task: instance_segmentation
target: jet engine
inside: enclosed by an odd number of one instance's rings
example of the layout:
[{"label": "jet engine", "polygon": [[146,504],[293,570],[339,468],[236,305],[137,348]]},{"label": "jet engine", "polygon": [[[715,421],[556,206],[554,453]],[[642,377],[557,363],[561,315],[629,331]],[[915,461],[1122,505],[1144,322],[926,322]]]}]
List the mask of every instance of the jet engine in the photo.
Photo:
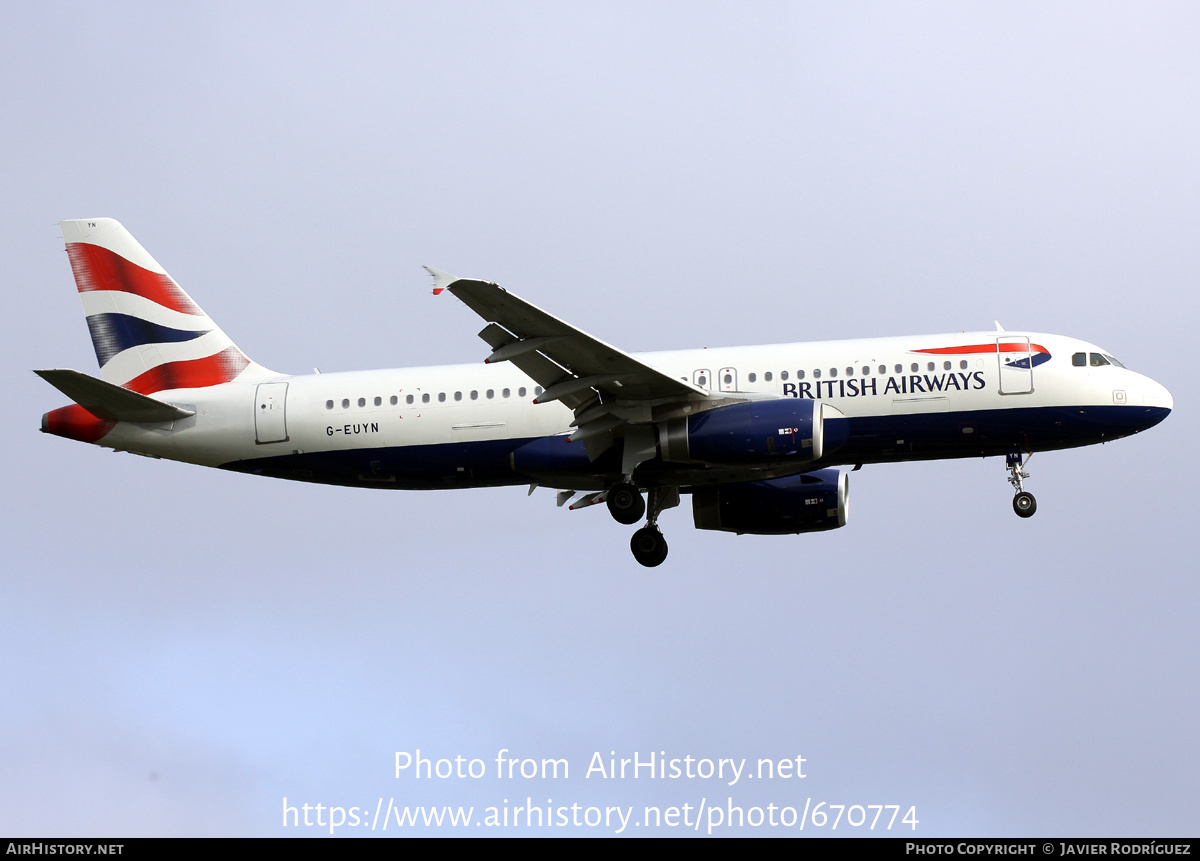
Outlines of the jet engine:
[{"label": "jet engine", "polygon": [[693,489],[693,515],[696,528],[748,534],[793,534],[828,530],[845,526],[848,512],[848,475],[836,469],[824,469],[805,474],[770,480],[732,484],[709,488]]},{"label": "jet engine", "polygon": [[701,462],[717,464],[738,464],[780,460],[814,461],[844,445],[848,432],[848,423],[844,415],[832,405],[809,399],[780,398],[754,401],[726,406],[660,424],[659,438],[663,459],[670,462]]}]

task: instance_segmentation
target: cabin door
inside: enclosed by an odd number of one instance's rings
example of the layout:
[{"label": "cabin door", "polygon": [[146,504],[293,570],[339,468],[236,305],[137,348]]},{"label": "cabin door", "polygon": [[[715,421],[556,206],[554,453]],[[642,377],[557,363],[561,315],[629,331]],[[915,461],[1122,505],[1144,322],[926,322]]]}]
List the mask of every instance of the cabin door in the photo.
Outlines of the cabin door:
[{"label": "cabin door", "polygon": [[1032,367],[1032,357],[1029,337],[1008,336],[996,339],[1001,395],[1027,394],[1033,392]]},{"label": "cabin door", "polygon": [[256,443],[262,444],[287,441],[288,437],[286,425],[286,398],[288,383],[284,382],[258,384],[256,391],[255,416]]}]

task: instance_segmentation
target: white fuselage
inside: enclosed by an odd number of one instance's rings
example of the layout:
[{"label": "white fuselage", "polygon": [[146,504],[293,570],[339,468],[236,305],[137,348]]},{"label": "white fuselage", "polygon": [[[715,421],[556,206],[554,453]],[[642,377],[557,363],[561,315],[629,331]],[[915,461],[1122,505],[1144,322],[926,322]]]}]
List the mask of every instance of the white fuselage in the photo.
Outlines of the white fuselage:
[{"label": "white fuselage", "polygon": [[[818,399],[835,407],[851,421],[851,443],[823,458],[820,465],[1003,453],[1004,448],[1020,443],[1005,431],[1015,410],[1034,418],[1029,448],[1062,448],[1127,435],[1157,422],[1173,406],[1170,394],[1152,379],[1114,364],[1073,364],[1072,356],[1106,353],[1077,339],[1036,333],[990,332],[709,349],[639,354],[637,358],[658,370],[716,392]],[[474,447],[486,442],[493,461],[497,447],[570,432],[574,414],[560,403],[533,404],[540,388],[514,365],[502,363],[441,366],[280,377],[270,381],[162,391],[154,397],[195,411],[195,416],[153,426],[120,422],[99,444],[182,461],[294,478],[371,486],[434,486],[423,480],[408,483],[402,473],[404,458],[380,472],[378,459],[316,475],[295,458],[352,458],[356,452],[450,453],[446,468],[463,474],[459,485],[527,482],[530,476],[513,471],[507,482],[494,469],[477,482],[469,479]],[[995,351],[997,339],[1032,344],[1024,367],[1007,367],[1013,356]],[[924,428],[948,439],[906,443],[907,428]],[[291,472],[252,468],[276,458],[291,458]],[[1069,424],[1073,410],[1092,417],[1078,427]],[[951,352],[992,344],[992,352]],[[853,430],[868,427],[871,443]],[[565,476],[559,487],[580,484]],[[1130,417],[1108,422],[1107,415]]]}]

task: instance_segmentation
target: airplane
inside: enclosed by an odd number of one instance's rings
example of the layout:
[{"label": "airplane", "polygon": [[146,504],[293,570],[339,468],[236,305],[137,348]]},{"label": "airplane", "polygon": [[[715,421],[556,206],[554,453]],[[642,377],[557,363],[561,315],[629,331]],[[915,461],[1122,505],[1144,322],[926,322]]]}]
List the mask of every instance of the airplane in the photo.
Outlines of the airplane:
[{"label": "airplane", "polygon": [[42,432],[122,451],[276,478],[369,488],[423,489],[521,485],[558,489],[557,504],[574,510],[602,503],[620,524],[646,523],[630,539],[634,558],[645,567],[659,566],[668,554],[658,517],[690,494],[695,527],[744,534],[799,534],[843,527],[848,514],[848,474],[865,464],[1004,455],[1017,516],[1033,516],[1037,501],[1023,486],[1031,453],[1102,443],[1146,430],[1162,421],[1175,405],[1165,386],[1120,364],[1108,351],[1075,338],[1021,331],[994,331],[630,354],[599,340],[488,281],[453,276],[429,266],[434,294],[451,293],[484,319],[479,335],[491,351],[480,364],[306,375],[279,374],[251,361],[122,225],[113,219],[93,218],[59,223],[100,368],[99,379],[68,368],[34,371],[74,402],[42,415]]}]

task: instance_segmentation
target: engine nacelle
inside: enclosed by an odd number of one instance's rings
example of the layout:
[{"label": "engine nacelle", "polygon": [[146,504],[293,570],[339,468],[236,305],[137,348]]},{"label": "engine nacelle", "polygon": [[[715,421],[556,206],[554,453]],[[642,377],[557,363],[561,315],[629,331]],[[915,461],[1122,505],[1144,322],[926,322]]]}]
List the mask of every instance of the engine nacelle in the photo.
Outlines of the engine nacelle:
[{"label": "engine nacelle", "polygon": [[721,407],[682,419],[674,419],[660,425],[660,446],[664,460],[671,462],[701,462],[717,464],[737,464],[792,460],[799,461],[815,461],[843,445],[848,435],[848,422],[840,411],[828,404],[810,399],[781,398],[753,401]]},{"label": "engine nacelle", "polygon": [[770,480],[732,484],[709,488],[693,489],[693,515],[696,528],[748,534],[793,534],[828,530],[845,526],[848,513],[848,474],[836,469],[825,469],[806,474]]}]

